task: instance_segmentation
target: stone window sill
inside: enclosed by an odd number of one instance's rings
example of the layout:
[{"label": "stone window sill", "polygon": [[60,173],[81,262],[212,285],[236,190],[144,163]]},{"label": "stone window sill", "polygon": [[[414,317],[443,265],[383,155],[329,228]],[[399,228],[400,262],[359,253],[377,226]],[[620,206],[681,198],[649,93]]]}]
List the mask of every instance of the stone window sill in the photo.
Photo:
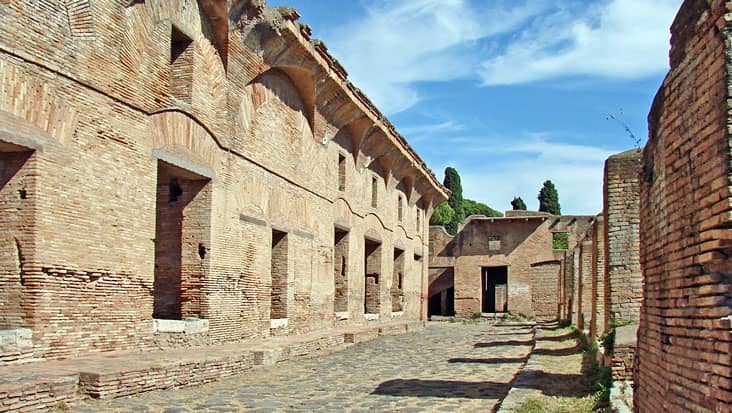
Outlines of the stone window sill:
[{"label": "stone window sill", "polygon": [[182,320],[154,319],[154,333],[175,333],[196,334],[209,332],[209,321],[205,319],[191,318],[187,318]]}]

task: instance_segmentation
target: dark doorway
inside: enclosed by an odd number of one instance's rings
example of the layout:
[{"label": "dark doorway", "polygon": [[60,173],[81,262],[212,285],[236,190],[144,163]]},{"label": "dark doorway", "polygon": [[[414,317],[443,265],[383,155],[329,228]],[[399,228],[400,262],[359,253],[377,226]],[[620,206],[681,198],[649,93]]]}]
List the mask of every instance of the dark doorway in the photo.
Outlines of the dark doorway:
[{"label": "dark doorway", "polygon": [[482,267],[482,312],[486,313],[507,312],[507,282],[508,266],[501,266],[499,267]]},{"label": "dark doorway", "polygon": [[454,288],[451,287],[429,297],[428,308],[428,315],[450,316],[454,316]]},{"label": "dark doorway", "polygon": [[153,317],[160,319],[179,319],[190,316],[201,317],[201,290],[204,279],[210,232],[210,210],[211,190],[210,179],[159,160],[156,202],[156,228],[155,247],[154,298]]},{"label": "dark doorway", "polygon": [[379,279],[381,275],[381,243],[367,239],[365,241],[365,269],[364,304],[364,313],[369,314],[379,314],[381,301],[381,296]]}]

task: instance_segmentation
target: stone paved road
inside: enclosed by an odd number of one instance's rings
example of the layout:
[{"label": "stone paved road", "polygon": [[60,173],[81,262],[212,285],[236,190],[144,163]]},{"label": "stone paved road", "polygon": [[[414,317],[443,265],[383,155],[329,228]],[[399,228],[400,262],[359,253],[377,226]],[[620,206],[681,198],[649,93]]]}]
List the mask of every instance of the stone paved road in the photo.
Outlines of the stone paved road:
[{"label": "stone paved road", "polygon": [[154,392],[132,397],[106,401],[87,401],[79,406],[79,411],[150,412],[226,412],[237,411],[270,412],[274,411],[293,412],[317,411],[332,412],[396,412],[451,411],[484,412],[494,411],[509,392],[512,382],[524,365],[533,347],[534,329],[529,325],[498,326],[487,322],[474,323],[430,323],[426,331],[416,333],[384,337],[350,346],[341,351],[254,369],[246,374],[201,386]]}]

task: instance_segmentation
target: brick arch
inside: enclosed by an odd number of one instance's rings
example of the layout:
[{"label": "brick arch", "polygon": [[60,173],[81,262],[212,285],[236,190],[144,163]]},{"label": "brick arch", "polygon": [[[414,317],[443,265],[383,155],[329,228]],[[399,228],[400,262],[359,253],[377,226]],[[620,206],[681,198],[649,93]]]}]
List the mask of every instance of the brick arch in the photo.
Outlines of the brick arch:
[{"label": "brick arch", "polygon": [[5,112],[38,128],[63,145],[70,140],[76,129],[78,116],[75,108],[61,97],[54,88],[40,78],[34,78],[25,74],[16,66],[0,60],[0,96],[4,97],[0,102],[0,111]]},{"label": "brick arch", "polygon": [[228,40],[219,38],[211,31],[216,29],[206,19],[205,13],[199,13],[195,7],[180,7],[177,2],[154,1],[134,5],[125,9],[126,26],[119,49],[119,60],[124,69],[115,82],[121,87],[135,87],[139,82],[139,73],[147,71],[156,74],[143,82],[156,92],[140,104],[151,112],[168,107],[167,97],[169,90],[167,65],[160,65],[155,56],[165,50],[167,46],[160,43],[170,41],[171,32],[173,25],[193,41],[197,56],[194,60],[194,79],[193,86],[196,98],[196,107],[203,107],[202,113],[207,112],[206,107],[213,108],[226,106],[226,52],[221,49],[220,41],[225,41],[228,45]]},{"label": "brick arch", "polygon": [[[220,146],[216,139],[207,129],[191,116],[183,112],[175,110],[167,110],[151,115],[150,120],[150,137],[152,150],[160,150],[170,153],[175,153],[185,157],[196,165],[213,171],[217,164]],[[184,150],[188,155],[182,155]]]}]

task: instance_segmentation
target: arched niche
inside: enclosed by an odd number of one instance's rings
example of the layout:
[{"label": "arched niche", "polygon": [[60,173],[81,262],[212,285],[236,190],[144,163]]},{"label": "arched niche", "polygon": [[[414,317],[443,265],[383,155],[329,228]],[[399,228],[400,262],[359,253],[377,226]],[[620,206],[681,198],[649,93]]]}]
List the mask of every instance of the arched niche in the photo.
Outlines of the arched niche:
[{"label": "arched niche", "polygon": [[251,153],[266,154],[276,151],[281,160],[280,163],[295,168],[298,164],[297,160],[301,157],[305,140],[314,138],[312,124],[306,102],[302,95],[301,90],[287,73],[278,69],[271,69],[258,76],[244,88],[240,111],[240,124],[243,128],[244,144]]}]

